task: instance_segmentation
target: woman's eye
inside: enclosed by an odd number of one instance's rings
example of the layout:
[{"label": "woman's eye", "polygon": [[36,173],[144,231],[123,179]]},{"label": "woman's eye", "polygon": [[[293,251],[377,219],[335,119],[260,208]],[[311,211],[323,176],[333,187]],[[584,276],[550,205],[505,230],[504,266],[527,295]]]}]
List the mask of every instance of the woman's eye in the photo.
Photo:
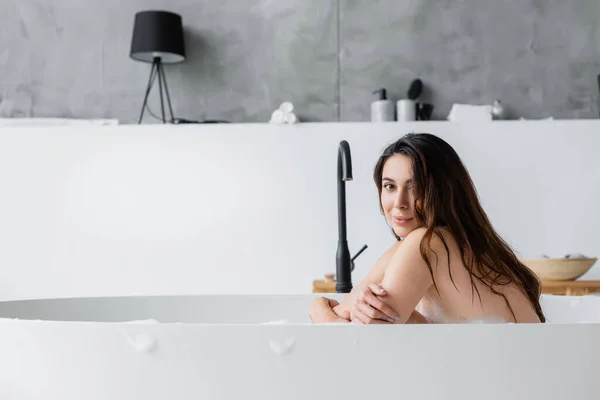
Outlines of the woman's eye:
[{"label": "woman's eye", "polygon": [[388,184],[384,184],[384,188],[387,190],[392,190],[394,189],[394,185],[387,183]]}]

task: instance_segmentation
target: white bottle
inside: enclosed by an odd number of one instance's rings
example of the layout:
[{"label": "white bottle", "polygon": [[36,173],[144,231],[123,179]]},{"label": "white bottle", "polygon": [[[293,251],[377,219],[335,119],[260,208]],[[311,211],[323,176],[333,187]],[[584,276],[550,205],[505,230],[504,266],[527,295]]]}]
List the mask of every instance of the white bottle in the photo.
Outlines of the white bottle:
[{"label": "white bottle", "polygon": [[402,99],[397,101],[397,111],[398,121],[416,121],[416,105],[415,101],[408,99]]},{"label": "white bottle", "polygon": [[371,105],[371,122],[380,122],[395,121],[395,111],[393,102],[387,99],[386,89],[382,88],[375,91],[372,93],[378,95],[378,99],[374,101]]}]

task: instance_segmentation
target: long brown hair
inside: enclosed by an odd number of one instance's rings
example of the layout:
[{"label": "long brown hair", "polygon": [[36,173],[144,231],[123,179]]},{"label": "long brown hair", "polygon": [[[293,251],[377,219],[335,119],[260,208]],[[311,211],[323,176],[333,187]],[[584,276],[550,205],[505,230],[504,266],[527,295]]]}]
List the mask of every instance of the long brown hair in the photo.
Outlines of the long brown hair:
[{"label": "long brown hair", "polygon": [[546,322],[540,302],[541,285],[537,276],[520,261],[507,243],[496,233],[480,203],[474,184],[466,168],[453,148],[444,140],[434,135],[426,133],[412,133],[402,137],[384,150],[375,167],[373,177],[379,193],[381,210],[382,173],[385,162],[395,154],[403,154],[409,157],[412,163],[415,203],[415,218],[426,230],[420,248],[421,254],[426,263],[433,278],[433,270],[427,254],[434,233],[440,238],[448,254],[448,264],[450,259],[448,246],[443,236],[437,229],[443,227],[452,235],[459,248],[462,261],[470,275],[472,291],[482,298],[475,284],[475,279],[489,287],[492,293],[503,297],[516,323],[516,316],[506,296],[494,288],[514,283],[527,296],[541,321]]}]

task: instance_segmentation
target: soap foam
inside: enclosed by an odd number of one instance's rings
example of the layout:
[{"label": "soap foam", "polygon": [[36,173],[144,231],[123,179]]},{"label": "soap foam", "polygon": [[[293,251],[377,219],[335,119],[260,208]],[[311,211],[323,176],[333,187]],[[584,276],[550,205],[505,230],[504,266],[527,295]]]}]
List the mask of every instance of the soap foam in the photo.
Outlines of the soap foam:
[{"label": "soap foam", "polygon": [[285,320],[277,320],[261,323],[261,325],[284,325],[289,323],[288,321],[284,319]]},{"label": "soap foam", "polygon": [[498,317],[489,317],[485,318],[478,318],[466,321],[465,323],[470,324],[504,324],[509,323],[509,322],[502,318]]},{"label": "soap foam", "polygon": [[134,324],[156,324],[160,323],[160,322],[154,319],[147,319],[145,320],[138,320],[126,321],[123,323]]}]

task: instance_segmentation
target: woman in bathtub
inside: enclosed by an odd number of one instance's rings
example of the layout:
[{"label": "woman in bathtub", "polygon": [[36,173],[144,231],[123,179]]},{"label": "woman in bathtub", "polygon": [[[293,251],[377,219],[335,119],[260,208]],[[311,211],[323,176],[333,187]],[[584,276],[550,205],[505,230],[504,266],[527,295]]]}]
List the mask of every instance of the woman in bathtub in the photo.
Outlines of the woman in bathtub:
[{"label": "woman in bathtub", "polygon": [[535,274],[522,264],[510,248],[494,230],[480,203],[473,183],[459,156],[448,143],[431,134],[409,134],[387,147],[375,166],[374,179],[379,193],[381,210],[398,241],[376,263],[365,279],[356,286],[341,303],[323,297],[313,300],[309,312],[313,322],[350,322],[362,324],[449,323],[485,320],[525,323],[546,322],[539,302],[540,284]]}]

